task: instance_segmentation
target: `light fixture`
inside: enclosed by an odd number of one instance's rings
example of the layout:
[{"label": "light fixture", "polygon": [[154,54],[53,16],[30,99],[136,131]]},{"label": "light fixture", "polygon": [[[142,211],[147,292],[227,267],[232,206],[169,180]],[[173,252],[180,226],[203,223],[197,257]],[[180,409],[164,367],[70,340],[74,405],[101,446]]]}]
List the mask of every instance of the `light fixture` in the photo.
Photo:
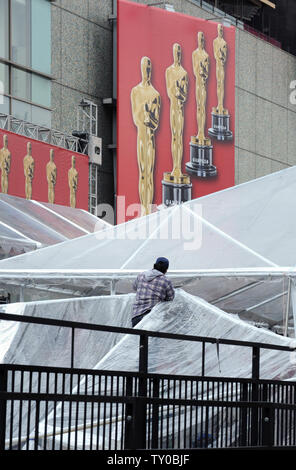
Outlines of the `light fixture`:
[{"label": "light fixture", "polygon": [[174,6],[172,4],[166,3],[165,2],[164,8],[165,6],[165,10],[173,12],[175,12]]},{"label": "light fixture", "polygon": [[172,4],[164,2],[166,1],[164,0],[163,1],[154,3],[150,3],[146,5],[149,6],[157,6],[161,5],[164,6],[164,9],[171,12],[175,12],[174,6]]}]

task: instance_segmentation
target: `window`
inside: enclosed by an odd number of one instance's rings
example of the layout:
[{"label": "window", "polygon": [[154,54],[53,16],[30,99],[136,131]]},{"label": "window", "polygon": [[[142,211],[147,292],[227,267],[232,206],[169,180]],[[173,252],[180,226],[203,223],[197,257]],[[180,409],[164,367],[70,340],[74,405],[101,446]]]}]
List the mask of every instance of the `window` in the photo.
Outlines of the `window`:
[{"label": "window", "polygon": [[48,107],[50,107],[51,99],[51,82],[48,80],[36,75],[32,75],[31,92],[32,93],[31,98],[34,103],[41,105]]},{"label": "window", "polygon": [[8,96],[3,95],[2,97],[0,94],[0,113],[9,114],[10,110],[10,105],[9,98],[6,97]]},{"label": "window", "polygon": [[0,0],[0,57],[7,58],[8,58],[9,54],[8,39],[9,36],[8,31],[8,0]]},{"label": "window", "polygon": [[[51,121],[51,80],[49,76],[51,72],[51,15],[50,2],[46,0],[0,0],[0,106],[0,111],[39,125],[50,127]],[[2,91],[5,96],[1,96]]]},{"label": "window", "polygon": [[8,93],[9,89],[9,70],[8,66],[0,62],[0,80],[2,84],[3,93],[6,94]]},{"label": "window", "polygon": [[46,107],[50,107],[51,95],[51,84],[50,80],[44,78],[34,74],[26,72],[22,70],[12,67],[11,70],[11,77],[12,75],[11,85],[12,95],[27,101],[31,101],[39,105]]},{"label": "window", "polygon": [[[34,0],[32,3],[32,14],[31,45],[32,43],[31,52],[31,67],[34,69],[47,74],[51,74],[51,50],[50,46],[51,42],[51,13],[49,1],[39,0]],[[43,21],[39,21],[41,17]]]},{"label": "window", "polygon": [[30,33],[30,8],[31,2],[28,0],[11,0],[11,31],[12,29],[11,38],[11,58],[13,62],[26,66],[31,66]]},{"label": "window", "polygon": [[9,114],[9,98],[6,96],[9,91],[9,67],[0,62],[0,113]]}]

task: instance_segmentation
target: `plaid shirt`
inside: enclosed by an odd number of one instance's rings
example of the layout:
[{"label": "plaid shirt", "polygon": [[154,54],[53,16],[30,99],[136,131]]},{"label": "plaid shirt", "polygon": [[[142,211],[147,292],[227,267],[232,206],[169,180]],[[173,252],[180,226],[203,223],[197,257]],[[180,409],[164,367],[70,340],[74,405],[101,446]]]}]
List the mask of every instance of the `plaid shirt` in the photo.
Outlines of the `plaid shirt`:
[{"label": "plaid shirt", "polygon": [[154,269],[140,274],[139,274],[137,278],[133,283],[133,287],[136,292],[136,299],[133,308],[133,317],[139,316],[152,309],[159,301],[170,301],[174,299],[175,293],[171,281],[162,273]]}]

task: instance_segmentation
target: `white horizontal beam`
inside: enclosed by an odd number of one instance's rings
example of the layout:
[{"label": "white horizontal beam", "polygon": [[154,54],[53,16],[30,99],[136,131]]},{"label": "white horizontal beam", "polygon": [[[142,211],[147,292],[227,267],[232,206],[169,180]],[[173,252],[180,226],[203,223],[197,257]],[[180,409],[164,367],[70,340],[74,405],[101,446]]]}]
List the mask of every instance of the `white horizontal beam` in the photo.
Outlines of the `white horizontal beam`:
[{"label": "white horizontal beam", "polygon": [[[0,277],[23,277],[30,276],[36,278],[42,278],[66,276],[76,278],[98,277],[103,278],[121,278],[132,277],[144,271],[143,267],[142,269],[120,269],[116,270],[112,269],[0,269]],[[228,277],[232,278],[249,277],[263,277],[267,278],[278,277],[296,277],[296,267],[259,267],[257,268],[242,268],[206,269],[170,270],[167,274],[168,277],[181,277],[186,278],[190,277],[194,278],[203,277]]]}]

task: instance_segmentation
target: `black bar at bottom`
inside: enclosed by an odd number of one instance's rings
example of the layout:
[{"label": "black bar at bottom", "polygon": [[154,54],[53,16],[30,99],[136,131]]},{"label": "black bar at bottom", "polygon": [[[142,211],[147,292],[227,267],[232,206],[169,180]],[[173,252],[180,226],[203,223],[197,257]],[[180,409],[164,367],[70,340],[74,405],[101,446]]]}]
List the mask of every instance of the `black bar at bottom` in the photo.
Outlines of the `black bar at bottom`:
[{"label": "black bar at bottom", "polygon": [[[7,400],[3,398],[3,399],[0,400],[0,450],[5,450],[5,443],[6,421],[6,410]],[[0,373],[0,392],[6,392],[7,390],[7,370],[1,368]]]}]

